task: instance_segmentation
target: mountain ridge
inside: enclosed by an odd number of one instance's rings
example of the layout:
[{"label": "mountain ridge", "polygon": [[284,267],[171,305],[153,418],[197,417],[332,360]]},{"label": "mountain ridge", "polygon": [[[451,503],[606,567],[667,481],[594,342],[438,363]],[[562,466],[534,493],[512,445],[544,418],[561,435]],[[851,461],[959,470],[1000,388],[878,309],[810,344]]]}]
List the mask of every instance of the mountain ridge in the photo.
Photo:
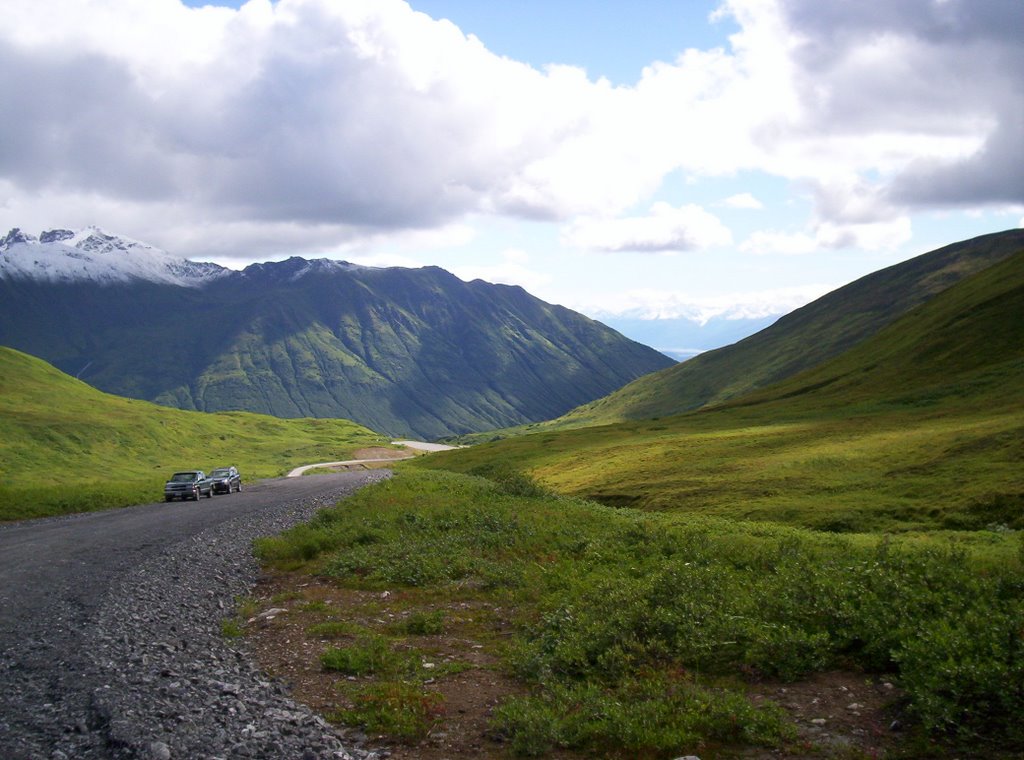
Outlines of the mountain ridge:
[{"label": "mountain ridge", "polygon": [[[441,268],[371,268],[338,261],[292,259],[252,265],[241,271],[217,270],[200,281],[179,282],[162,270],[155,276],[105,277],[32,277],[9,265],[0,279],[0,343],[45,359],[67,373],[111,393],[199,411],[247,410],[283,417],[343,417],[392,435],[411,435],[428,439],[550,418],[611,391],[642,374],[671,365],[673,360],[567,308],[542,302],[519,287],[463,281]],[[0,267],[13,251],[24,261],[46,245],[18,238],[0,250]],[[169,261],[162,252],[123,245],[96,256],[143,252],[162,266]],[[50,242],[65,259],[83,252],[65,239]]]}]

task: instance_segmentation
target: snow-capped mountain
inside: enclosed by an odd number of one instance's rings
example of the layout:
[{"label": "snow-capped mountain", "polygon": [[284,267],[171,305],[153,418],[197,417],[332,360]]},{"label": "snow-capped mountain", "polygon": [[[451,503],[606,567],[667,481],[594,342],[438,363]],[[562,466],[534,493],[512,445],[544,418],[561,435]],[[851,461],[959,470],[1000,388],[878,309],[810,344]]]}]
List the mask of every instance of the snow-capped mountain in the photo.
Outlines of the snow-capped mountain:
[{"label": "snow-capped mountain", "polygon": [[94,226],[78,231],[59,229],[43,232],[38,238],[14,228],[0,242],[0,277],[9,279],[22,278],[55,282],[126,282],[134,279],[192,287],[200,285],[232,271],[215,264],[195,262],[175,256],[147,244],[118,235],[112,235]]}]

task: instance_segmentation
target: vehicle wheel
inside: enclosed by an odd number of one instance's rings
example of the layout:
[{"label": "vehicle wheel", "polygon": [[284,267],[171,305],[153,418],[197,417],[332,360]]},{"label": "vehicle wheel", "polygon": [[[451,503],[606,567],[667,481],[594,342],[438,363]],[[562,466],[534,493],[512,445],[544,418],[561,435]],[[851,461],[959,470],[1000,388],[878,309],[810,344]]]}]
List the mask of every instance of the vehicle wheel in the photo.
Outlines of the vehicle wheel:
[{"label": "vehicle wheel", "polygon": [[200,498],[200,494],[198,489],[196,489],[193,493],[192,499],[198,502],[199,498]]},{"label": "vehicle wheel", "polygon": [[240,481],[237,485],[236,490],[236,492],[241,492],[242,488],[242,485]]},{"label": "vehicle wheel", "polygon": [[165,496],[165,501],[168,502],[172,502],[174,498],[173,496]]},{"label": "vehicle wheel", "polygon": [[212,488],[206,493],[207,498],[212,498],[213,496],[213,490]]}]

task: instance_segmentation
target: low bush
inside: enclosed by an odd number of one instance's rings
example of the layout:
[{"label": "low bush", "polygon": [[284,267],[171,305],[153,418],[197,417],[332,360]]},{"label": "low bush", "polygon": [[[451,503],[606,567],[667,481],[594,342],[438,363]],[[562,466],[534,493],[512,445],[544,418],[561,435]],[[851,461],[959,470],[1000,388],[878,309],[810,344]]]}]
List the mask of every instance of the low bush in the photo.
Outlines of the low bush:
[{"label": "low bush", "polygon": [[396,626],[400,633],[417,636],[428,636],[441,634],[444,630],[445,613],[441,610],[425,612],[420,611],[414,612]]},{"label": "low bush", "polygon": [[625,680],[612,690],[594,683],[556,684],[535,696],[516,698],[507,701],[495,711],[494,728],[508,738],[513,751],[521,755],[540,756],[555,748],[566,748],[604,755],[617,751],[632,757],[670,754],[709,740],[724,743],[775,746],[794,734],[781,709],[772,705],[756,707],[738,693],[700,687],[688,679],[659,674]]},{"label": "low bush", "polygon": [[361,676],[373,674],[392,676],[417,673],[420,666],[420,656],[414,652],[395,650],[386,637],[375,635],[367,635],[361,637],[351,645],[336,647],[330,647],[321,654],[321,664],[326,669],[340,672],[346,675]]},{"label": "low bush", "polygon": [[[925,733],[957,739],[986,738],[1003,746],[1024,748],[1024,588],[1019,541],[1002,533],[964,543],[936,536],[903,540],[839,535],[773,525],[644,513],[560,497],[514,497],[488,479],[444,473],[409,472],[362,492],[313,526],[296,530],[267,544],[285,562],[311,544],[332,547],[316,560],[317,567],[350,584],[367,587],[396,584],[467,589],[498,596],[514,614],[518,631],[506,657],[512,671],[533,688],[533,696],[508,703],[499,713],[499,724],[522,753],[535,753],[547,746],[578,747],[617,746],[627,752],[686,748],[682,737],[770,744],[788,735],[778,714],[753,710],[742,695],[708,687],[722,678],[768,677],[790,681],[825,669],[848,668],[884,674],[904,687],[910,712]],[[350,653],[340,656],[344,668],[358,672]],[[605,715],[601,727],[585,716]]]},{"label": "low bush", "polygon": [[387,681],[357,688],[349,695],[354,705],[350,708],[339,710],[328,716],[332,720],[351,725],[363,725],[368,733],[387,735],[398,740],[413,742],[421,739],[427,735],[443,711],[440,695],[425,692],[416,684],[394,681]]}]

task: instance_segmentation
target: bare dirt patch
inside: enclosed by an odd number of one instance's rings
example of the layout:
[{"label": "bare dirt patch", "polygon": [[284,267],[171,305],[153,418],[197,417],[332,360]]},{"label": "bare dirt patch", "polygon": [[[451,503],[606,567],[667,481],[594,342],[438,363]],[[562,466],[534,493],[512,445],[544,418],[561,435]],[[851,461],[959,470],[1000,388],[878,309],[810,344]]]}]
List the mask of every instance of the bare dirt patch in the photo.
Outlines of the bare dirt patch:
[{"label": "bare dirt patch", "polygon": [[891,682],[864,674],[836,671],[816,674],[800,682],[784,684],[756,684],[750,688],[751,699],[757,705],[769,699],[785,709],[796,726],[798,738],[793,746],[784,751],[769,751],[747,757],[870,758],[881,758],[891,755],[903,741],[902,721],[899,717],[898,706],[902,695]]},{"label": "bare dirt patch", "polygon": [[[431,669],[422,684],[425,693],[441,695],[441,708],[424,734],[405,743],[355,727],[346,728],[353,742],[386,749],[395,760],[509,759],[509,749],[489,727],[495,706],[510,696],[526,693],[524,687],[503,671],[497,654],[512,632],[507,612],[488,601],[414,590],[368,591],[342,588],[323,578],[273,571],[265,573],[247,607],[251,614],[244,626],[246,640],[262,670],[283,682],[295,698],[330,719],[339,709],[350,707],[351,688],[374,682],[375,676],[349,676],[323,669],[319,657],[325,649],[355,640],[361,631],[387,635],[396,649],[410,649],[422,654],[424,666]],[[754,683],[747,690],[755,704],[771,700],[790,713],[799,737],[787,747],[775,750],[695,747],[689,752],[706,760],[710,758],[860,760],[888,757],[897,752],[904,738],[896,708],[901,696],[897,688],[883,679],[846,672],[821,673],[796,684]],[[445,620],[442,634],[409,636],[401,633],[402,624],[411,614],[441,612]],[[312,626],[333,620],[351,626],[351,632],[327,638],[309,633]],[[585,755],[560,750],[547,756],[555,760],[577,760]],[[285,611],[271,615],[261,614],[274,609]]]},{"label": "bare dirt patch", "polygon": [[[442,708],[426,735],[412,742],[397,743],[382,735],[367,735],[359,728],[348,729],[353,740],[371,747],[386,747],[397,760],[441,760],[455,758],[508,759],[507,746],[489,730],[492,710],[501,700],[525,690],[501,670],[494,645],[511,632],[501,610],[484,601],[466,600],[440,603],[429,596],[405,591],[360,591],[341,588],[323,579],[275,572],[264,574],[248,607],[255,611],[245,625],[245,637],[262,670],[283,682],[295,698],[327,717],[350,704],[345,695],[345,687],[374,681],[374,677],[345,676],[322,668],[319,657],[326,648],[354,640],[356,635],[325,638],[310,634],[309,628],[324,621],[342,620],[358,628],[395,635],[394,646],[424,652],[424,660],[438,676],[425,678],[424,692],[440,695]],[[446,623],[443,635],[405,636],[394,633],[413,611],[429,612],[442,609]],[[581,756],[564,752],[550,755],[554,759],[572,760]],[[268,616],[262,613],[275,609],[288,611]]]}]

